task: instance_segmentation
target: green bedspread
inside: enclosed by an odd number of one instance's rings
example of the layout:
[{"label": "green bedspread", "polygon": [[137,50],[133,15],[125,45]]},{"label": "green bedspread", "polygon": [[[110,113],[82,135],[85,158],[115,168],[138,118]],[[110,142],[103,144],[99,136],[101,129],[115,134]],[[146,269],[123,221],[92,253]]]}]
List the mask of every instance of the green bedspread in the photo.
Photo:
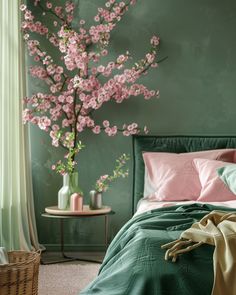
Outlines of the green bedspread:
[{"label": "green bedspread", "polygon": [[101,266],[98,277],[85,289],[79,294],[84,295],[96,294],[103,295],[206,295],[210,295],[213,282],[213,264],[212,259],[214,247],[209,245],[204,245],[192,251],[181,256],[177,262],[165,261],[164,258],[165,250],[160,249],[162,245],[176,239],[180,236],[181,232],[190,227],[194,222],[198,221],[212,210],[236,211],[236,209],[212,206],[205,204],[195,204],[191,205],[175,206],[158,209],[144,213],[133,218],[123,226],[110,245],[102,265]]}]

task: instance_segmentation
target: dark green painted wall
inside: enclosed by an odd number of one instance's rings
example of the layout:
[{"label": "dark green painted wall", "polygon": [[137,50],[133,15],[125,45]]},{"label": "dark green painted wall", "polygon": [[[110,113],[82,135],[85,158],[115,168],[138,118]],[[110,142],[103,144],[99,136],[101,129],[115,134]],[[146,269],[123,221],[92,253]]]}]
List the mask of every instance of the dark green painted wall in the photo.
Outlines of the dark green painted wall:
[{"label": "dark green painted wall", "polygon": [[[138,0],[137,5],[130,10],[112,35],[111,54],[113,56],[128,50],[138,58],[142,56],[148,48],[149,39],[154,34],[159,34],[161,41],[160,58],[168,55],[168,59],[141,81],[148,86],[160,89],[160,99],[145,101],[141,98],[135,98],[120,105],[108,104],[103,110],[98,113],[98,119],[108,118],[115,123],[122,123],[126,121],[137,121],[141,124],[148,125],[152,134],[236,134],[236,111],[236,40],[235,36],[236,22],[236,0],[164,0]],[[54,205],[57,201],[57,192],[61,185],[61,178],[50,171],[51,163],[61,157],[60,151],[51,147],[49,136],[35,127],[31,128],[33,182],[37,223],[40,242],[55,249],[59,242],[59,227],[57,222],[42,218],[41,214],[46,206]],[[132,154],[132,139],[119,136],[111,138],[102,135],[97,136],[87,132],[82,138],[87,147],[80,153],[79,162],[80,185],[84,189],[86,204],[88,200],[88,193],[97,177],[104,173],[110,173],[114,159],[124,152]],[[66,244],[73,249],[83,248],[88,249],[98,248],[103,245],[103,221],[96,218],[77,221],[68,221],[66,225]],[[130,175],[128,179],[117,181],[104,196],[104,203],[111,206],[116,211],[116,215],[112,217],[111,236],[114,236],[121,226],[131,217],[132,191],[132,160],[130,166]],[[104,0],[80,0],[80,9],[76,17],[82,16],[87,20],[96,13],[97,6],[104,4]],[[31,78],[29,85],[30,92],[40,89],[41,84]]]}]

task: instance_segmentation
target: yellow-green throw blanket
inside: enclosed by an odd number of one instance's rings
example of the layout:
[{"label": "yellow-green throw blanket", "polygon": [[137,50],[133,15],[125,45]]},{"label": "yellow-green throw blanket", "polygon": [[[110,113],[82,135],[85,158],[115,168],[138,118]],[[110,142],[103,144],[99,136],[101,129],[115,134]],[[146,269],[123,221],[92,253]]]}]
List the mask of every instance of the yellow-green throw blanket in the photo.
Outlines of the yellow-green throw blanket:
[{"label": "yellow-green throw blanket", "polygon": [[236,295],[236,212],[230,213],[218,211],[213,211],[205,216],[198,222],[194,223],[190,228],[186,230],[181,234],[180,239],[162,246],[163,249],[167,249],[165,257],[166,260],[170,258],[175,261],[179,255],[192,250],[204,243],[215,246],[215,250],[213,255],[214,277],[214,281],[211,295]]}]

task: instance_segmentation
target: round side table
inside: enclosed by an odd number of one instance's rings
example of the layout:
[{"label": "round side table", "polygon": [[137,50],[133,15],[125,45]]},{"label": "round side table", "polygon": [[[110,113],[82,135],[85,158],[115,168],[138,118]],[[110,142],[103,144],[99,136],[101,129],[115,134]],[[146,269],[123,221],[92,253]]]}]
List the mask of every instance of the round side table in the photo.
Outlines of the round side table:
[{"label": "round side table", "polygon": [[85,259],[77,257],[72,257],[67,255],[64,250],[64,219],[75,219],[99,217],[104,217],[105,246],[108,247],[109,224],[109,216],[116,213],[108,206],[103,206],[101,209],[91,210],[88,205],[83,205],[83,211],[78,211],[60,210],[57,206],[47,207],[45,209],[45,213],[41,214],[42,217],[49,218],[58,219],[60,222],[60,246],[62,259],[54,261],[48,262],[41,260],[41,264],[48,264],[61,263],[69,261],[83,261],[100,263],[103,261],[92,259]]}]

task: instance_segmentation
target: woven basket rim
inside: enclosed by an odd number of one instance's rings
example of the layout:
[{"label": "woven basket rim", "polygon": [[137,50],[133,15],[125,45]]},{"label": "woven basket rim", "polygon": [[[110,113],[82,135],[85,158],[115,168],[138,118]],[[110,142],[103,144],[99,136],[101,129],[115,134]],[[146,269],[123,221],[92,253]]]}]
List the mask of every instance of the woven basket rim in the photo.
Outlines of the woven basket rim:
[{"label": "woven basket rim", "polygon": [[29,264],[30,264],[36,260],[41,258],[40,257],[41,252],[40,250],[34,251],[14,250],[16,251],[9,251],[6,253],[11,254],[29,254],[32,256],[28,259],[20,262],[17,262],[0,265],[0,271],[2,271],[6,270],[10,268],[20,268],[21,266],[24,267]]}]

